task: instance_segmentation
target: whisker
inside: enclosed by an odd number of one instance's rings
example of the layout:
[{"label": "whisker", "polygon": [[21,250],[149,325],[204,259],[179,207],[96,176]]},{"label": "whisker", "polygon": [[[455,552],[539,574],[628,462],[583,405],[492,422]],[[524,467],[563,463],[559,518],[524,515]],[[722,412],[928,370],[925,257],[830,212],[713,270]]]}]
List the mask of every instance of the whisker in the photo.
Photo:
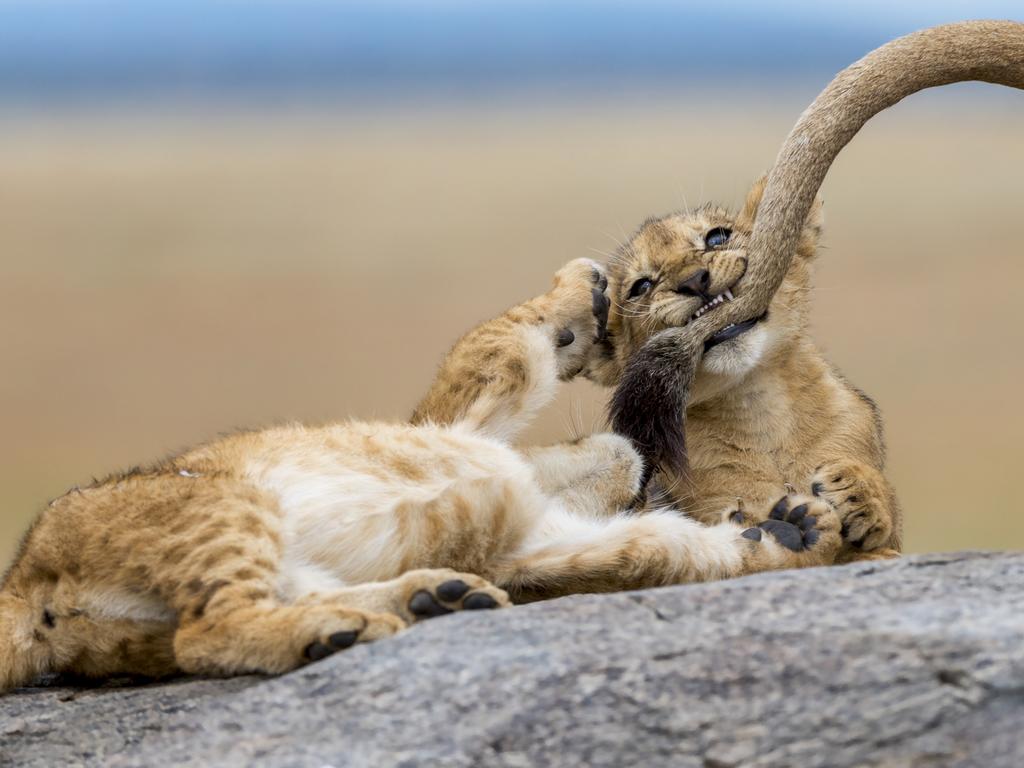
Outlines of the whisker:
[{"label": "whisker", "polygon": [[588,247],[588,250],[594,253],[598,254],[607,258],[607,259],[612,260],[616,258],[616,254],[613,252],[609,252],[605,251],[592,247]]}]

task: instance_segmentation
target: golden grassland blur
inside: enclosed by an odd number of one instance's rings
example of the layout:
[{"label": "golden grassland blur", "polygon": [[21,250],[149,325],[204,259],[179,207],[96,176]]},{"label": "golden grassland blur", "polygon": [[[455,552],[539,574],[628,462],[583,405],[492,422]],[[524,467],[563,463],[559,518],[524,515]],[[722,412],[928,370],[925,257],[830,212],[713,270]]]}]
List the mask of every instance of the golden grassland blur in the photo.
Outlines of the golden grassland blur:
[{"label": "golden grassland blur", "polygon": [[[571,258],[609,253],[644,217],[712,199],[738,204],[749,182],[769,166],[780,142],[811,92],[776,102],[700,94],[670,107],[653,101],[568,107],[453,108],[439,113],[397,109],[373,113],[245,114],[28,118],[0,124],[0,566],[10,558],[18,537],[47,499],[73,485],[239,427],[353,417],[395,419],[407,416],[448,346],[473,324],[545,289],[555,268]],[[1024,547],[1024,523],[1015,499],[1024,414],[1018,391],[1023,370],[1024,235],[1019,224],[1024,166],[1024,111],[1008,91],[966,110],[954,96],[924,95],[875,119],[840,157],[825,186],[826,230],[814,310],[816,336],[848,377],[878,400],[886,417],[891,473],[905,508],[909,551]],[[605,392],[582,381],[569,386],[530,433],[529,440],[550,441],[601,426]]]}]

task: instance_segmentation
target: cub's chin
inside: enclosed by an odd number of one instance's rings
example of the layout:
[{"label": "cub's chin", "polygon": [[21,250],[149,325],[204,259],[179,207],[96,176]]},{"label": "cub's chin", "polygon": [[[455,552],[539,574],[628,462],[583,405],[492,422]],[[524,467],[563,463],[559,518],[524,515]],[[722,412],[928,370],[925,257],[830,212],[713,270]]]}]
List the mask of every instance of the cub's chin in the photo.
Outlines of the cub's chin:
[{"label": "cub's chin", "polygon": [[691,392],[691,404],[714,397],[739,383],[764,360],[772,341],[772,330],[762,317],[748,328],[733,336],[728,336],[710,345],[704,355]]}]

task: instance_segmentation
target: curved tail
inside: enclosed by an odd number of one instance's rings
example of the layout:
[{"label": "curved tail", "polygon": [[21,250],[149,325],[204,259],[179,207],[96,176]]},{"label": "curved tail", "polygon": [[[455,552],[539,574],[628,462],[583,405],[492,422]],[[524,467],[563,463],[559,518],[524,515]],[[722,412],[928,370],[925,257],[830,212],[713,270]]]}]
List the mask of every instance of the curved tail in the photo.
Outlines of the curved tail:
[{"label": "curved tail", "polygon": [[46,644],[36,637],[38,620],[28,602],[21,598],[8,594],[0,593],[0,693],[25,685],[49,670],[50,662]]},{"label": "curved tail", "polygon": [[768,178],[748,249],[748,271],[735,291],[736,300],[686,326],[690,334],[704,340],[722,328],[760,316],[766,310],[787,271],[810,208],[834,159],[870,118],[912,94],[928,88],[966,81],[981,81],[1024,89],[1024,23],[1009,21],[966,21],[922,30],[888,42],[840,72],[803,113],[783,144]]}]

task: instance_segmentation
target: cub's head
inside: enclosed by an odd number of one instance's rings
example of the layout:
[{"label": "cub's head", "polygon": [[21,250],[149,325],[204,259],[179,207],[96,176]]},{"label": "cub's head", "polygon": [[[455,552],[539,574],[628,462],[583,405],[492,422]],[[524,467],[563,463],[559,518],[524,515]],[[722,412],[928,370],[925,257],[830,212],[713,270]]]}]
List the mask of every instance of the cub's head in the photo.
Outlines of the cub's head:
[{"label": "cub's head", "polygon": [[[628,359],[650,336],[666,328],[682,326],[742,294],[747,265],[746,250],[765,183],[763,178],[753,186],[740,213],[734,213],[710,204],[694,211],[648,220],[610,262],[608,271],[611,308],[608,323],[608,337],[588,371],[590,378],[607,385],[614,385]],[[803,336],[807,321],[810,263],[815,253],[821,228],[821,201],[815,203],[806,223],[792,264],[768,311],[763,317],[721,330],[709,341],[691,393],[691,402],[703,400],[736,384],[755,368],[773,358]]]}]

